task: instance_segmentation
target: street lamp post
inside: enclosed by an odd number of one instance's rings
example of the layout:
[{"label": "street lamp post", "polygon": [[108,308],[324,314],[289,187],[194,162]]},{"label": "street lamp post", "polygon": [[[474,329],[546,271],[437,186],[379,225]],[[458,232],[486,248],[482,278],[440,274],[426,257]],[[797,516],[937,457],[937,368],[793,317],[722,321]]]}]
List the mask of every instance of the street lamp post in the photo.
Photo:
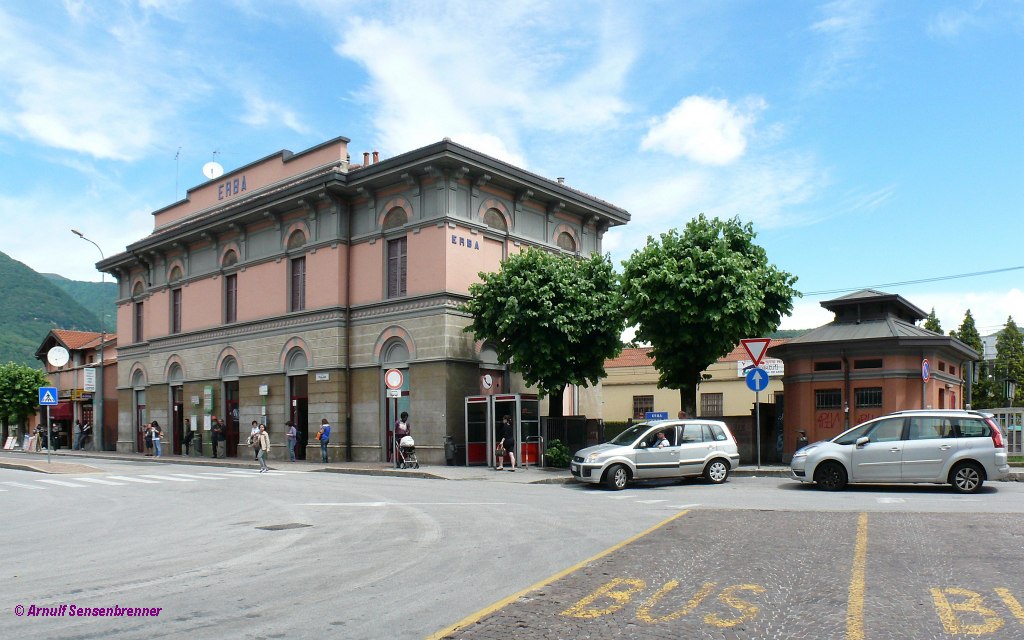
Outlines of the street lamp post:
[{"label": "street lamp post", "polygon": [[[94,422],[94,439],[96,451],[104,451],[104,360],[105,326],[104,315],[101,308],[100,316],[101,326],[101,338],[98,352],[99,368],[96,385],[96,394]],[[72,233],[95,246],[101,255],[101,261],[105,259],[105,255],[99,245],[87,237],[79,230],[71,229]],[[101,271],[101,291],[105,280],[105,272]]]}]

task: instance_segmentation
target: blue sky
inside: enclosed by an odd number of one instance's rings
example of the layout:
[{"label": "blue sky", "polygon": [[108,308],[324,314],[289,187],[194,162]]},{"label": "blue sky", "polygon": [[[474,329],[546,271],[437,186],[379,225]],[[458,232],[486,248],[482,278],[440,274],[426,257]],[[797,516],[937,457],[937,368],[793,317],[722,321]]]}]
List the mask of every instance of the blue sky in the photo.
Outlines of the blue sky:
[{"label": "blue sky", "polygon": [[[96,248],[71,234],[78,227],[110,256],[151,231],[153,212],[205,180],[200,168],[214,158],[229,170],[283,149],[300,151],[339,135],[350,138],[353,161],[374,149],[386,158],[447,137],[614,203],[632,212],[632,223],[605,235],[605,249],[617,264],[654,234],[680,226],[699,212],[752,222],[772,262],[798,276],[803,296],[783,328],[811,328],[832,319],[819,302],[845,293],[815,294],[873,286],[901,295],[926,311],[934,307],[946,331],[957,327],[970,307],[983,334],[995,332],[1010,316],[1024,324],[1024,4],[1018,1],[773,2],[713,0],[613,2],[527,1],[416,2],[235,0],[222,2],[13,0],[0,6],[0,250],[42,272],[98,282]],[[994,273],[915,284],[893,284],[998,270]]]}]

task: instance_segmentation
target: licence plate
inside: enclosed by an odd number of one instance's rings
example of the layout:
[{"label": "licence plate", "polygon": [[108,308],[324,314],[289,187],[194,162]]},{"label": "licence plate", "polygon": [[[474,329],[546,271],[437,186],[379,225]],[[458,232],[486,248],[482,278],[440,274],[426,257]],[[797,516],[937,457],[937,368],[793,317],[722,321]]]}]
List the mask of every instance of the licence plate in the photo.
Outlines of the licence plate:
[{"label": "licence plate", "polygon": [[575,474],[579,473],[579,466],[572,462],[571,467],[571,473]]}]

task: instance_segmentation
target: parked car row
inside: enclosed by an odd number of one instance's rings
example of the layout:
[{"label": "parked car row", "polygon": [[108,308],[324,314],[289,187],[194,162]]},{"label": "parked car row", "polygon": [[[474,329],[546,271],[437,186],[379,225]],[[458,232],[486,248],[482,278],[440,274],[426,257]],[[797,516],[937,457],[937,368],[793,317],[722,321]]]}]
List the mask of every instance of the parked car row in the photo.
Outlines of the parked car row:
[{"label": "parked car row", "polygon": [[[838,491],[853,483],[926,483],[949,484],[959,493],[976,493],[986,481],[1005,479],[1009,473],[1007,452],[1001,431],[990,414],[967,410],[911,410],[897,412],[862,423],[829,440],[812,443],[797,450],[791,460],[790,475],[793,480],[815,484],[823,490]],[[570,464],[571,475],[581,482],[603,484],[612,489],[624,489],[632,480],[701,477],[715,484],[724,483],[739,462],[738,444],[724,422],[697,419],[653,421],[633,425],[607,443],[585,448],[576,453]]]}]

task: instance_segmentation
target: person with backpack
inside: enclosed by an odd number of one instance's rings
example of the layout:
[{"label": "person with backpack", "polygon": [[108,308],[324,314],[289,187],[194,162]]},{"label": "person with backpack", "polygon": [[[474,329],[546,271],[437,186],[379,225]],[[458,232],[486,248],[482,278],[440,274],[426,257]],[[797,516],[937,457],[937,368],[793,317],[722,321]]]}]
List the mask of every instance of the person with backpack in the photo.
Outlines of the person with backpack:
[{"label": "person with backpack", "polygon": [[317,438],[320,443],[322,459],[322,463],[325,464],[328,462],[328,455],[327,450],[331,431],[331,427],[327,419],[323,418],[321,422],[321,426],[317,433]]}]

